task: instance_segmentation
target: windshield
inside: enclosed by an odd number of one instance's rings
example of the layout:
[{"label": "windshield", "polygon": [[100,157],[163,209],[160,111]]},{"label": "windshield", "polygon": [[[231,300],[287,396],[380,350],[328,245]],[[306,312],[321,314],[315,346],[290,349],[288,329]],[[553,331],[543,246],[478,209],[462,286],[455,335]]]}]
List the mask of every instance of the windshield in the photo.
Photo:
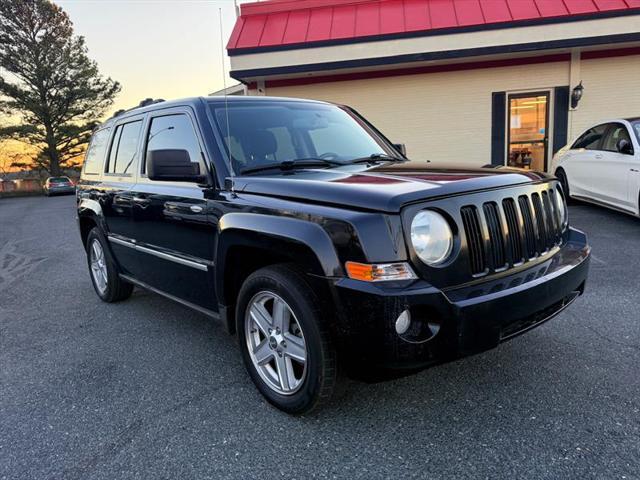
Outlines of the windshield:
[{"label": "windshield", "polygon": [[637,120],[632,122],[633,127],[637,138],[639,143],[640,143],[640,120]]},{"label": "windshield", "polygon": [[382,139],[376,137],[364,126],[364,122],[341,107],[326,104],[285,101],[266,101],[244,102],[229,102],[227,111],[223,102],[211,104],[212,111],[233,163],[233,170],[237,172],[279,164],[289,161],[315,159],[328,160],[335,164],[347,164],[351,161],[377,155],[398,155]]}]

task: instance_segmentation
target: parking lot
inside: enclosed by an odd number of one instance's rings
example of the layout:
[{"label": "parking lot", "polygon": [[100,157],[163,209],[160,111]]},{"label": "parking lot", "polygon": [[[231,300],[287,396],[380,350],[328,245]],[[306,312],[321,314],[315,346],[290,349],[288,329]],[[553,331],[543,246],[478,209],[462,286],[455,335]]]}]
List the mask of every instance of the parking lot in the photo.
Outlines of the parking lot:
[{"label": "parking lot", "polygon": [[266,404],[244,372],[234,340],[207,317],[139,289],[128,302],[106,305],[93,292],[75,222],[73,197],[0,199],[0,479],[222,478],[640,478],[640,220],[583,203],[570,207],[571,222],[588,233],[594,252],[586,294],[555,320],[490,352],[387,383],[371,384],[349,382],[337,401],[324,410],[302,418],[289,417]]}]

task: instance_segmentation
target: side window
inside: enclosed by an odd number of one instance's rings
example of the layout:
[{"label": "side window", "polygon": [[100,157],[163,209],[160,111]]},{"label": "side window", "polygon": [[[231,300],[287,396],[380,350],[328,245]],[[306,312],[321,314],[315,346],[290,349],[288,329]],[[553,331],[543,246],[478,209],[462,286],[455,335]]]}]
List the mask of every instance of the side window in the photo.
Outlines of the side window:
[{"label": "side window", "polygon": [[625,139],[631,144],[631,140],[627,128],[621,124],[614,124],[606,136],[602,146],[602,150],[614,152],[618,152],[617,146],[617,142],[621,139]]},{"label": "side window", "polygon": [[89,147],[85,157],[84,164],[83,173],[90,174],[98,174],[101,172],[105,156],[108,141],[110,132],[110,128],[105,128],[94,133]]},{"label": "side window", "polygon": [[142,121],[136,121],[117,126],[114,136],[110,151],[107,169],[107,173],[118,174],[122,175],[131,174],[134,169],[132,166],[136,156]]},{"label": "side window", "polygon": [[581,149],[594,150],[598,149],[599,144],[602,137],[606,131],[609,124],[604,124],[592,128],[587,131],[573,144],[572,149]]},{"label": "side window", "polygon": [[[201,172],[206,171],[202,162],[201,149],[194,128],[190,119],[187,114],[175,114],[152,118],[147,138],[147,143],[146,152],[168,149],[185,150],[189,153],[191,162],[200,164]],[[143,174],[146,170],[146,160],[143,165]]]}]

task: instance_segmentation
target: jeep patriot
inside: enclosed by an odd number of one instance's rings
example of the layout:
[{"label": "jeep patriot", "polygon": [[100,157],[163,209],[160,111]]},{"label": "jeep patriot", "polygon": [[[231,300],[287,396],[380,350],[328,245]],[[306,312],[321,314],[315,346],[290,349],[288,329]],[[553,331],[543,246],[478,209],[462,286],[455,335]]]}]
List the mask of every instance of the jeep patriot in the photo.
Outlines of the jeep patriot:
[{"label": "jeep patriot", "polygon": [[103,302],[117,302],[130,297],[134,286],[148,289],[219,320],[230,334],[236,335],[245,367],[259,391],[274,405],[287,413],[304,413],[330,399],[341,371],[351,375],[408,372],[490,349],[554,317],[584,292],[590,252],[584,233],[569,227],[565,194],[555,177],[541,172],[503,168],[453,169],[406,158],[403,146],[394,144],[352,108],[317,101],[262,97],[210,97],[170,101],[144,101],[139,107],[118,113],[94,131],[76,193],[78,222],[94,289]]}]

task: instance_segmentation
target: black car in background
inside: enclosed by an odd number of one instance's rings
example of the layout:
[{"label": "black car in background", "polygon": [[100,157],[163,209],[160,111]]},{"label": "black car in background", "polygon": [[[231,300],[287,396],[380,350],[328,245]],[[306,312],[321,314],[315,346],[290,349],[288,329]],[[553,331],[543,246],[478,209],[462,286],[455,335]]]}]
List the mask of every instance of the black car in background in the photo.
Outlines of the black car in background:
[{"label": "black car in background", "polygon": [[95,291],[106,303],[127,299],[135,286],[144,287],[220,320],[230,334],[236,334],[247,371],[265,398],[288,413],[305,413],[331,397],[340,369],[353,376],[390,371],[411,371],[491,348],[554,317],[584,291],[590,251],[584,234],[570,227],[563,190],[554,177],[541,173],[508,169],[451,169],[419,167],[351,108],[313,101],[262,97],[211,97],[152,103],[116,115],[94,131],[77,191],[78,221]]}]

